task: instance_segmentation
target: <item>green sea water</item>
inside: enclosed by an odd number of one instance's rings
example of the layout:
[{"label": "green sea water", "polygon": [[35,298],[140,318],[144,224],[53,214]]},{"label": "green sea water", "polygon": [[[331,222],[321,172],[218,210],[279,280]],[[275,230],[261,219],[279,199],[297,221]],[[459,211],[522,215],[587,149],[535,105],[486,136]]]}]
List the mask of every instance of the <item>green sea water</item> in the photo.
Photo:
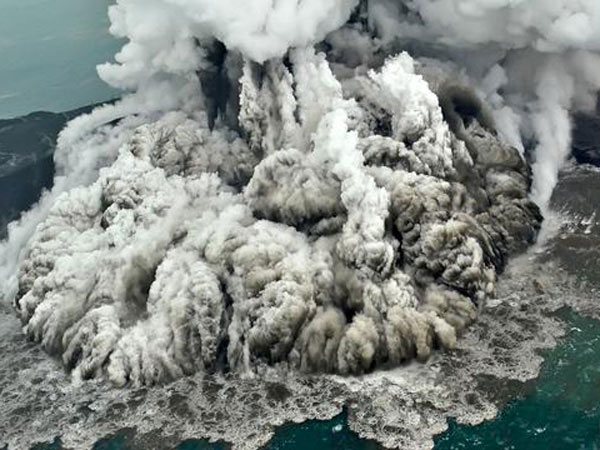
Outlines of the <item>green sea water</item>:
[{"label": "green sea water", "polygon": [[452,424],[448,432],[437,440],[436,450],[478,449],[505,449],[590,450],[600,448],[600,325],[597,321],[585,318],[571,312],[565,312],[569,329],[567,336],[554,350],[548,353],[537,386],[531,394],[520,400],[514,402],[504,409],[496,420],[474,427],[465,427]]}]

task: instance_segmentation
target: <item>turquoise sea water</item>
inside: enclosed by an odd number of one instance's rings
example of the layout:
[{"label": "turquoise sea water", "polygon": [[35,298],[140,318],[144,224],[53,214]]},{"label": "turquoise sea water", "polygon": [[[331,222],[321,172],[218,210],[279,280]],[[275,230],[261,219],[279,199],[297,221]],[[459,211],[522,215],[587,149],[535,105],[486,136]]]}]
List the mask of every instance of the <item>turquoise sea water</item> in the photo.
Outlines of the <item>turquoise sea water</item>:
[{"label": "turquoise sea water", "polygon": [[96,65],[110,60],[122,44],[109,35],[107,9],[112,0],[0,0],[0,118],[16,117],[36,110],[63,111],[114,98],[118,93],[103,83],[97,76]]},{"label": "turquoise sea water", "polygon": [[481,449],[503,449],[590,450],[600,448],[600,324],[596,321],[582,317],[573,313],[566,313],[570,330],[562,343],[547,355],[539,381],[534,392],[523,399],[508,406],[496,420],[474,427],[463,427],[453,424],[448,432],[438,440],[435,450]]}]

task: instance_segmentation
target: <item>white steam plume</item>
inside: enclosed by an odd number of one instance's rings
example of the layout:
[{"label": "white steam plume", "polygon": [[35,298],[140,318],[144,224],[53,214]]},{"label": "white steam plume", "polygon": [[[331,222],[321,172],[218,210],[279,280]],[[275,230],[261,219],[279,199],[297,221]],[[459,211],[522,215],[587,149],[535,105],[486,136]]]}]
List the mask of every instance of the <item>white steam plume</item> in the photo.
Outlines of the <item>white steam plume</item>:
[{"label": "white steam plume", "polygon": [[[58,173],[53,190],[11,230],[0,250],[0,273],[9,281],[2,289],[14,302],[26,333],[82,377],[106,376],[117,384],[151,384],[198,371],[230,370],[252,376],[267,367],[355,374],[415,358],[426,359],[435,347],[452,348],[461,331],[476,317],[477,305],[494,295],[496,275],[508,257],[534,241],[542,219],[529,194],[545,207],[570,141],[569,111],[583,106],[600,83],[595,66],[598,35],[576,36],[569,24],[598,21],[598,7],[582,1],[558,9],[555,2],[541,2],[539,17],[526,2],[346,0],[253,2],[194,0],[119,0],[110,12],[113,34],[130,40],[112,63],[98,67],[101,77],[114,86],[133,91],[120,102],[73,121],[61,135],[55,159]],[[534,143],[534,182],[523,153]],[[421,57],[415,61],[403,48]]]},{"label": "white steam plume", "polygon": [[[533,199],[545,210],[557,181],[558,172],[570,153],[571,137],[570,113],[577,109],[588,109],[595,105],[595,94],[600,88],[599,56],[600,46],[600,3],[593,0],[488,1],[480,0],[413,0],[409,2],[400,2],[393,0],[372,0],[368,2],[369,19],[385,41],[396,38],[417,40],[444,47],[444,57],[458,61],[486,94],[505,97],[491,101],[498,106],[496,113],[498,130],[514,145],[523,146],[516,138],[516,130],[536,141],[535,152]],[[485,87],[480,84],[486,77],[499,81],[494,90],[485,92]],[[498,69],[503,72],[504,80],[497,79]]]}]

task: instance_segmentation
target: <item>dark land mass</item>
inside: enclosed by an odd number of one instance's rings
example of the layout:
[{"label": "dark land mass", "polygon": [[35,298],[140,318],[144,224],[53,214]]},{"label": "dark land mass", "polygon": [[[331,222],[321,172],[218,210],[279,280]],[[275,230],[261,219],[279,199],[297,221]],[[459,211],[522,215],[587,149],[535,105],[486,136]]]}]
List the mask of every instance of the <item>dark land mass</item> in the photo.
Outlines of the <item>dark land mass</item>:
[{"label": "dark land mass", "polygon": [[578,163],[600,166],[600,96],[598,96],[598,105],[595,114],[577,114],[574,118],[574,127],[572,153]]},{"label": "dark land mass", "polygon": [[94,104],[63,113],[34,112],[22,117],[0,120],[0,240],[6,237],[8,223],[19,218],[21,212],[27,210],[38,201],[43,190],[51,188],[54,176],[54,167],[53,156],[58,135],[68,121],[82,114],[88,113],[100,104]]}]

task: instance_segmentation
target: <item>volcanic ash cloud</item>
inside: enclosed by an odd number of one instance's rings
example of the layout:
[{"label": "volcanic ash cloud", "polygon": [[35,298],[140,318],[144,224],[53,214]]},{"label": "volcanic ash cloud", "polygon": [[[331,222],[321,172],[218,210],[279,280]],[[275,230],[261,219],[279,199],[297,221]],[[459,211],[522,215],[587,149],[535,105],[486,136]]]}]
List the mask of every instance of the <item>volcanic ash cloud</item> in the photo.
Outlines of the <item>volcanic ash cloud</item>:
[{"label": "volcanic ash cloud", "polygon": [[435,348],[452,348],[460,332],[477,317],[477,305],[494,295],[496,275],[510,253],[521,250],[534,240],[541,220],[537,207],[528,199],[530,172],[519,151],[500,142],[474,92],[447,80],[434,93],[406,52],[388,59],[379,69],[367,71],[334,71],[324,54],[311,49],[291,50],[287,58],[274,58],[261,65],[241,57],[230,59],[225,69],[233,84],[235,114],[218,121],[207,113],[170,113],[137,128],[112,165],[101,170],[97,182],[61,193],[29,243],[20,270],[16,307],[27,335],[64,361],[79,378],[105,376],[117,384],[153,384],[196,372],[232,371],[241,375],[253,375],[274,366],[281,370],[359,374],[415,358],[426,359]]}]

